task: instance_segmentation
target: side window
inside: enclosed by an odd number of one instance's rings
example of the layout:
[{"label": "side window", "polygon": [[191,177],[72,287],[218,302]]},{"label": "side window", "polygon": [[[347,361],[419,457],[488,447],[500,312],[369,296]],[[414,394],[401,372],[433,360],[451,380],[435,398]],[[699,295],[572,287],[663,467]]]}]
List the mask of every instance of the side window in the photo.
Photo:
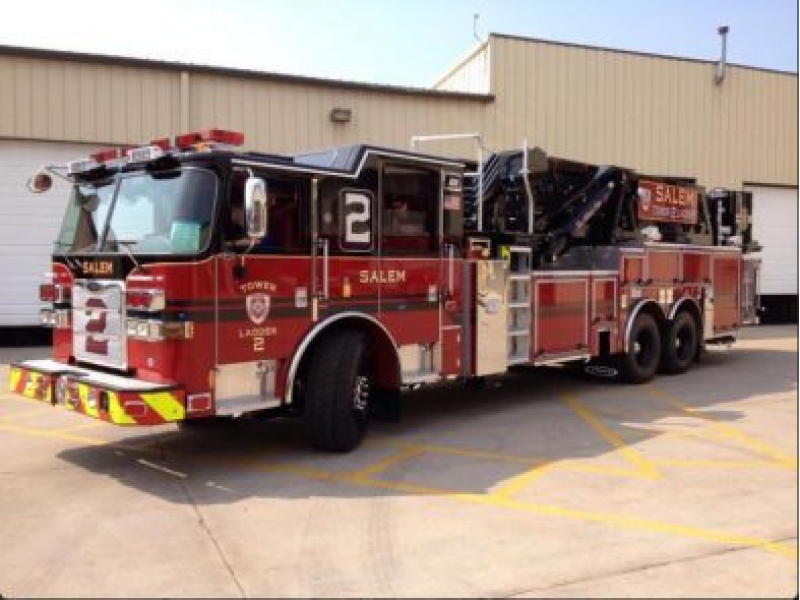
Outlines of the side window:
[{"label": "side window", "polygon": [[226,223],[225,232],[225,239],[228,241],[237,242],[246,240],[246,236],[244,212],[244,205],[245,183],[249,175],[248,171],[244,170],[235,170],[232,175],[229,192],[229,211],[227,217],[223,222]]},{"label": "side window", "polygon": [[437,238],[437,224],[440,177],[438,172],[418,168],[395,165],[385,165],[383,175],[382,232],[382,252],[387,255],[429,255],[438,253]]},{"label": "side window", "polygon": [[[307,248],[308,244],[305,211],[308,185],[302,180],[270,176],[263,173],[255,173],[266,180],[268,191],[268,226],[267,235],[252,249],[256,253],[290,253]],[[230,208],[226,236],[227,240],[237,245],[248,244],[244,215],[244,191],[249,172],[236,170],[233,174],[230,190]]]}]

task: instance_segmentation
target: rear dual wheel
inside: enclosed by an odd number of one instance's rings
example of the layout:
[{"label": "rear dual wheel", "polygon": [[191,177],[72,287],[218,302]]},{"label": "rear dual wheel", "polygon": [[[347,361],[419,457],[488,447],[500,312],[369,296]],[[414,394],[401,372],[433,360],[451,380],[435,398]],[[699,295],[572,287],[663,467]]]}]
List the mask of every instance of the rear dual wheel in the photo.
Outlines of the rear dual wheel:
[{"label": "rear dual wheel", "polygon": [[661,371],[668,374],[682,374],[688,370],[697,357],[699,345],[699,334],[697,324],[693,316],[685,310],[676,315],[663,339],[661,358]]},{"label": "rear dual wheel", "polygon": [[654,318],[646,313],[641,313],[636,316],[630,331],[627,346],[627,351],[619,356],[617,362],[621,376],[626,380],[632,383],[645,383],[654,377],[659,367],[662,347],[659,328]]}]

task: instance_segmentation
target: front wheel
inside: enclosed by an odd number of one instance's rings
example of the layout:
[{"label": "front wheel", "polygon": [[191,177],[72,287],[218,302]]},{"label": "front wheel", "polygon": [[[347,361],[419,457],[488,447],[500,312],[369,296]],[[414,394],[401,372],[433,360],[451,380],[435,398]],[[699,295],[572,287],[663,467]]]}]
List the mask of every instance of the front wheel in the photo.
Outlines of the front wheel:
[{"label": "front wheel", "polygon": [[364,438],[367,427],[367,417],[372,384],[367,366],[367,356],[363,333],[356,331],[343,330],[334,332],[319,342],[312,351],[304,378],[304,416],[311,443],[319,449],[338,452],[347,452],[358,446]]},{"label": "front wheel", "polygon": [[695,319],[687,312],[683,311],[679,313],[673,321],[663,340],[661,363],[661,369],[664,373],[673,374],[683,374],[690,368],[698,353],[698,330]]},{"label": "front wheel", "polygon": [[632,383],[644,383],[653,378],[659,366],[661,355],[661,345],[659,328],[655,320],[650,314],[640,313],[635,319],[629,334],[627,351],[618,357],[618,362],[620,373],[624,379]]}]

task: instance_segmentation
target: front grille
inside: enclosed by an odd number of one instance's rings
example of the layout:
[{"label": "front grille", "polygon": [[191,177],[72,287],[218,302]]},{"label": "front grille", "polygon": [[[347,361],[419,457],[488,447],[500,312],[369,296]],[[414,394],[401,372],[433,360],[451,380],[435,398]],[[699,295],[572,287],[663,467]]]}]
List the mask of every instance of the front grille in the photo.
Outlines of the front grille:
[{"label": "front grille", "polygon": [[112,280],[76,280],[73,292],[73,345],[75,358],[80,362],[92,363],[118,369],[127,369],[127,342],[125,322],[125,303],[124,282]]}]

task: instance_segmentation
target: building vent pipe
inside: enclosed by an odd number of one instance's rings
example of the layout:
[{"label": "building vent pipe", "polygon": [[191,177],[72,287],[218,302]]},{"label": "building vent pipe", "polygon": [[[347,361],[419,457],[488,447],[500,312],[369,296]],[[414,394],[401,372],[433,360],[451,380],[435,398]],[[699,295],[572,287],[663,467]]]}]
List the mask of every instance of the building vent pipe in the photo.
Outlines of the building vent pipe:
[{"label": "building vent pipe", "polygon": [[722,83],[725,77],[726,69],[727,36],[729,29],[728,25],[718,26],[717,31],[721,38],[721,55],[717,67],[715,77],[715,83],[719,85]]}]

